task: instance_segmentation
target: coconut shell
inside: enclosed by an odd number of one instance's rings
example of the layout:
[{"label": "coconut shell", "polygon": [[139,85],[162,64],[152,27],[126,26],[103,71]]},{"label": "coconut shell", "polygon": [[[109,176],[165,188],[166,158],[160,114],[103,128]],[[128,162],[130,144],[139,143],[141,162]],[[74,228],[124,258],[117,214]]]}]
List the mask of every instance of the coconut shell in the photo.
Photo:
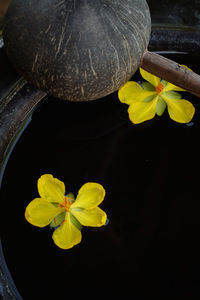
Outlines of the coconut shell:
[{"label": "coconut shell", "polygon": [[19,73],[23,75],[28,82],[52,96],[72,101],[86,101],[101,98],[117,90],[132,77],[138,68],[142,56],[148,44],[151,30],[151,23],[149,9],[145,0],[22,0],[12,0],[5,17],[3,32],[6,54]]}]

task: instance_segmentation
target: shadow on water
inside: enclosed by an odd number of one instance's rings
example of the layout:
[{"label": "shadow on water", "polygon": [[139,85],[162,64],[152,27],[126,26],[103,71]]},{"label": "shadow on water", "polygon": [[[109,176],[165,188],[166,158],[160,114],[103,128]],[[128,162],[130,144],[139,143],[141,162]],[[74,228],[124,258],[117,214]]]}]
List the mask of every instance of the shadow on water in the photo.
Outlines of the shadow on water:
[{"label": "shadow on water", "polygon": [[[169,119],[167,111],[162,118],[157,117],[150,121],[137,126],[130,123],[127,116],[127,106],[119,103],[117,94],[89,103],[71,103],[51,98],[42,103],[33,114],[32,120],[15,147],[10,158],[4,174],[1,192],[0,231],[5,258],[18,290],[25,300],[40,299],[66,299],[70,296],[78,297],[84,295],[93,299],[111,292],[113,296],[128,295],[133,299],[153,299],[158,296],[162,299],[195,299],[200,296],[199,288],[200,280],[199,275],[200,259],[199,252],[200,208],[199,195],[200,145],[198,139],[200,131],[200,100],[186,93],[185,98],[192,101],[197,111],[191,124],[185,125],[178,124]],[[65,251],[56,247],[51,238],[52,232],[50,228],[38,229],[24,220],[24,210],[28,203],[37,196],[37,179],[44,173],[49,173],[65,182],[67,191],[76,193],[85,182],[94,181],[103,185],[106,190],[106,198],[100,207],[107,212],[109,224],[101,228],[82,228],[82,242],[71,250]],[[200,60],[188,61],[183,54],[175,59],[197,71],[196,66],[200,65]]]}]

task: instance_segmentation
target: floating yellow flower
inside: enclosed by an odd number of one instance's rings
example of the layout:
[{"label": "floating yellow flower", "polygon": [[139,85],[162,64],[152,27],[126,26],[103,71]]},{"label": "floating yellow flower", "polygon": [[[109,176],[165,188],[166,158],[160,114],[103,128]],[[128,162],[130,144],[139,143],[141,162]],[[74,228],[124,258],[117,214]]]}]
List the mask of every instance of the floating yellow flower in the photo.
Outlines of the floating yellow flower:
[{"label": "floating yellow flower", "polygon": [[68,249],[81,242],[81,230],[82,226],[90,226],[99,227],[105,225],[107,217],[105,212],[98,207],[98,206],[103,200],[105,196],[105,190],[100,184],[91,182],[83,185],[79,190],[77,198],[75,200],[72,193],[65,196],[65,184],[48,173],[40,177],[38,181],[38,191],[41,198],[37,198],[30,202],[25,211],[25,216],[28,222],[35,226],[42,227],[49,225],[56,228],[54,231],[52,238],[57,246],[63,249]]},{"label": "floating yellow flower", "polygon": [[128,81],[124,86],[122,86],[118,92],[119,100],[123,103],[125,103],[129,105],[128,111],[130,120],[136,124],[152,119],[156,115],[161,116],[167,106],[170,118],[177,122],[182,123],[187,123],[191,121],[195,112],[195,108],[189,101],[182,99],[180,94],[175,91],[184,91],[183,89],[176,86],[151,74],[144,70],[140,68],[140,72],[142,77],[149,82],[144,82],[140,85],[136,82],[132,81]]}]

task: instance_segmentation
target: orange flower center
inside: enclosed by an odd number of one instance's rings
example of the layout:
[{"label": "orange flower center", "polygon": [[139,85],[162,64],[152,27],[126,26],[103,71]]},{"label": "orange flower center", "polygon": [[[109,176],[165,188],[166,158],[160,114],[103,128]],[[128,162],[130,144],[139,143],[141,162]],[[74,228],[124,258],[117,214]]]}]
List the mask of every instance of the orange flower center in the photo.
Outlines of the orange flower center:
[{"label": "orange flower center", "polygon": [[164,87],[162,83],[160,82],[156,88],[156,92],[159,94],[163,91]]},{"label": "orange flower center", "polygon": [[70,207],[72,203],[69,201],[68,197],[65,197],[65,200],[61,203],[59,205],[60,208],[65,208],[68,213],[70,211]]}]

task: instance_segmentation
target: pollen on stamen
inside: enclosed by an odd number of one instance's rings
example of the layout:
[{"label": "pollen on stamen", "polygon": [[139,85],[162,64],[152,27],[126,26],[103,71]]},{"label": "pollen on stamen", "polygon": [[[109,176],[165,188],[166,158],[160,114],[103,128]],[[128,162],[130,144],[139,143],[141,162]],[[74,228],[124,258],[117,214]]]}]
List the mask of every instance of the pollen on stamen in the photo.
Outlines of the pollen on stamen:
[{"label": "pollen on stamen", "polygon": [[72,204],[69,200],[68,197],[65,197],[65,198],[64,202],[60,203],[58,207],[63,208],[67,209],[65,210],[68,211],[70,210],[71,203]]},{"label": "pollen on stamen", "polygon": [[67,211],[69,211],[71,204],[68,198],[69,197],[65,197],[65,207]]},{"label": "pollen on stamen", "polygon": [[164,87],[162,83],[160,82],[156,88],[156,92],[159,94],[163,91]]}]

